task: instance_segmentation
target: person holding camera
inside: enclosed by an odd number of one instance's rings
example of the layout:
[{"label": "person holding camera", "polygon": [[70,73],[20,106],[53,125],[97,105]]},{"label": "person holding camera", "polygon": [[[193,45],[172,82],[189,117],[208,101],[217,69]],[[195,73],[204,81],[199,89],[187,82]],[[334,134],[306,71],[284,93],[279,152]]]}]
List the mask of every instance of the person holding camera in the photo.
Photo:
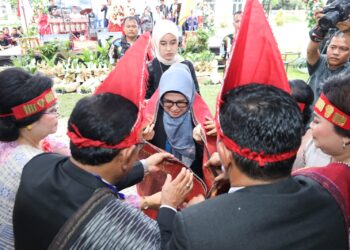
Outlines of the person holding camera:
[{"label": "person holding camera", "polygon": [[[343,0],[339,1],[335,1],[321,11],[315,13],[317,21],[316,27],[312,28],[309,33],[310,37],[310,41],[307,48],[307,62],[309,74],[310,75],[309,84],[313,91],[315,96],[314,100],[317,100],[322,90],[325,80],[331,76],[345,73],[350,73],[350,65],[349,61],[350,55],[350,5]],[[325,38],[330,28],[334,27],[338,28],[338,31],[334,34],[329,43],[326,55],[321,55],[320,50],[320,44]]]}]

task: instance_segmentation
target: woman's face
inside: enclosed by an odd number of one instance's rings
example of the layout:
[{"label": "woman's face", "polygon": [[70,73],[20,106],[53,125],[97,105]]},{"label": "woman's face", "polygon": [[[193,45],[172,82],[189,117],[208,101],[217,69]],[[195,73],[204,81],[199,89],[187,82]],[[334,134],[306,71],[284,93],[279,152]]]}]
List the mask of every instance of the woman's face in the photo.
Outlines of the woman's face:
[{"label": "woman's face", "polygon": [[54,134],[57,130],[58,124],[58,109],[57,105],[54,105],[44,111],[44,113],[39,120],[32,124],[33,125],[32,130],[37,136],[43,139],[44,138],[50,134]]},{"label": "woman's face", "polygon": [[324,118],[316,114],[314,114],[314,118],[310,126],[312,132],[312,136],[315,143],[315,146],[319,148],[325,153],[332,156],[336,156],[344,152],[343,145],[343,137],[337,134],[335,131],[334,125],[330,122]]},{"label": "woman's face", "polygon": [[185,113],[188,109],[189,104],[186,98],[183,94],[175,92],[169,92],[165,94],[164,95],[162,99],[162,105],[164,109],[171,117],[175,118],[179,117]]},{"label": "woman's face", "polygon": [[177,53],[178,47],[178,42],[176,37],[172,34],[168,33],[161,38],[159,44],[159,52],[160,54],[165,60],[170,61],[174,58]]}]

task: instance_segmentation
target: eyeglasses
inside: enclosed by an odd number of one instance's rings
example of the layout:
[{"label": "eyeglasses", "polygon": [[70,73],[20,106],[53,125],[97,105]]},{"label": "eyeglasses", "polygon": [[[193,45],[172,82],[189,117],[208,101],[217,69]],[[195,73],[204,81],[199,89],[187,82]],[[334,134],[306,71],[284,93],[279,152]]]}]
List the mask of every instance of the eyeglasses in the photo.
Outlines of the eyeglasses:
[{"label": "eyeglasses", "polygon": [[44,111],[43,114],[47,114],[59,116],[59,114],[58,105],[55,105],[51,107]]},{"label": "eyeglasses", "polygon": [[175,102],[170,100],[164,99],[163,99],[161,103],[164,106],[162,107],[171,108],[175,105],[179,108],[186,108],[188,106],[188,102],[186,101],[177,101]]}]

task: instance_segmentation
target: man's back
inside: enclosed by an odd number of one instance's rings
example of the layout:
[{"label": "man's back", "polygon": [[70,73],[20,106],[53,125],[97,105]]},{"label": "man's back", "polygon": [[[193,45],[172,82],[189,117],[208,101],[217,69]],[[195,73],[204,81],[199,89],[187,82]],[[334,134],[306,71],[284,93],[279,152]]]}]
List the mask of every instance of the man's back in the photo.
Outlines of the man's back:
[{"label": "man's back", "polygon": [[[83,204],[88,200],[97,189],[105,187],[103,183],[91,173],[87,172],[76,166],[70,161],[68,157],[55,154],[42,154],[35,157],[25,166],[22,174],[21,181],[17,194],[14,209],[13,218],[15,241],[16,249],[46,249],[59,230],[70,216]],[[120,190],[141,180],[143,176],[143,167],[139,165],[131,170],[130,179],[126,178],[115,184]]]},{"label": "man's back", "polygon": [[173,235],[168,245],[168,249],[238,249],[242,250],[251,249],[347,249],[347,235],[342,214],[335,201],[324,189],[314,182],[308,179],[298,177],[298,179],[289,178],[272,184],[247,187],[232,193],[220,196],[214,199],[189,208],[178,214],[174,223]]}]

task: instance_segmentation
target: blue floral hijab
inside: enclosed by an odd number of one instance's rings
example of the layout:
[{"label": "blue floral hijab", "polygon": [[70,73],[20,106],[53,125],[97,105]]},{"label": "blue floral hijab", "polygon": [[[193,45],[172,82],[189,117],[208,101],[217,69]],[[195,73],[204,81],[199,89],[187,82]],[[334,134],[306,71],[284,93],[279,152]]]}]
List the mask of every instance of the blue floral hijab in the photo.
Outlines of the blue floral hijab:
[{"label": "blue floral hijab", "polygon": [[159,92],[160,100],[168,92],[178,92],[185,96],[188,102],[189,102],[188,109],[184,114],[179,117],[173,118],[166,112],[164,112],[163,121],[165,132],[167,136],[167,140],[166,144],[170,144],[171,149],[170,152],[189,167],[195,159],[195,154],[196,150],[195,143],[193,139],[193,128],[191,111],[195,92],[195,86],[189,69],[185,64],[179,63],[174,63],[161,77],[159,85]]}]

